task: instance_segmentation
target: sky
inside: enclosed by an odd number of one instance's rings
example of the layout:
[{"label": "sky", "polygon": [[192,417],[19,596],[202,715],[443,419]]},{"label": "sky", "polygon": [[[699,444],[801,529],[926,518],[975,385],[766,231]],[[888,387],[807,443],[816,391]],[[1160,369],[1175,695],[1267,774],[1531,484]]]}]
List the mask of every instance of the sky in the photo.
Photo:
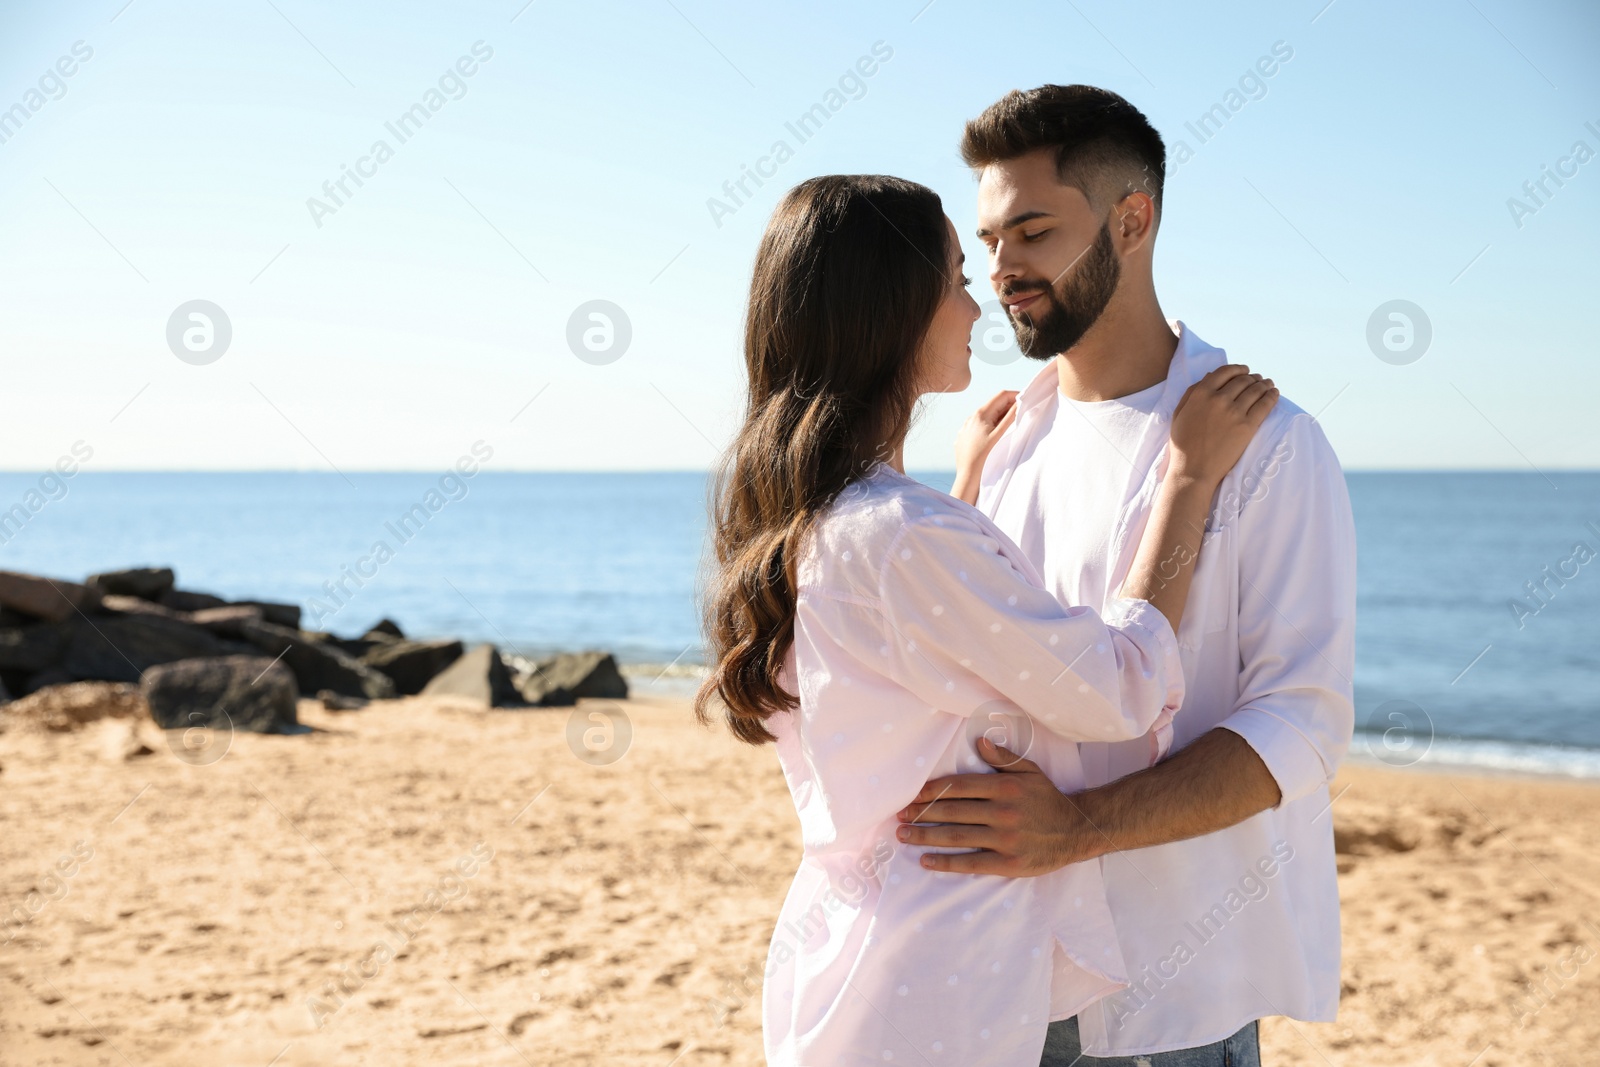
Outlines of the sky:
[{"label": "sky", "polygon": [[[0,343],[4,377],[0,469],[33,470],[90,450],[84,469],[444,470],[482,440],[500,470],[704,469],[736,428],[742,393],[740,325],[754,246],[782,191],[815,173],[890,172],[934,187],[962,236],[980,302],[992,300],[974,227],[975,182],[955,151],[962,123],[1011,88],[1084,81],[1120,92],[1149,116],[1171,153],[1155,278],[1166,314],[1278,382],[1285,395],[1318,416],[1348,469],[1600,468],[1600,353],[1588,320],[1600,287],[1600,7],[1576,0],[1458,0],[1122,5],[1103,0],[994,6],[955,0],[733,4],[701,0],[313,3],[308,0],[8,2],[0,10]],[[974,361],[973,387],[929,402],[907,448],[908,467],[947,469],[956,427],[987,396],[1031,379],[1036,363]],[[828,116],[801,140],[789,126],[818,103]]]}]

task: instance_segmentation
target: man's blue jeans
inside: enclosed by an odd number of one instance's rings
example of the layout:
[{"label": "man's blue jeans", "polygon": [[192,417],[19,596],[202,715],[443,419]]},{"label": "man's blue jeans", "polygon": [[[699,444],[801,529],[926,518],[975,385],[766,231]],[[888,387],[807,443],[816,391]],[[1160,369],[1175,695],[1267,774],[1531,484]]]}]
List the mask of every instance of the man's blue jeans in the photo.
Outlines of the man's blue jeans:
[{"label": "man's blue jeans", "polygon": [[1211,1045],[1139,1056],[1099,1058],[1082,1054],[1076,1018],[1051,1023],[1040,1067],[1181,1067],[1260,1067],[1258,1023],[1251,1022],[1230,1037]]}]

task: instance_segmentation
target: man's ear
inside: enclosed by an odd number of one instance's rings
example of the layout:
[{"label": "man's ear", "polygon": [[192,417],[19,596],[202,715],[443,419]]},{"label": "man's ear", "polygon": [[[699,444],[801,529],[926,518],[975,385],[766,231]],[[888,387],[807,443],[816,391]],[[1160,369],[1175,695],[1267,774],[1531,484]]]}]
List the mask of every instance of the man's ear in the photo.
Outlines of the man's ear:
[{"label": "man's ear", "polygon": [[1118,243],[1124,252],[1130,251],[1148,242],[1153,234],[1156,220],[1156,211],[1153,198],[1147,192],[1135,191],[1124,196],[1112,209],[1111,230],[1118,238]]}]

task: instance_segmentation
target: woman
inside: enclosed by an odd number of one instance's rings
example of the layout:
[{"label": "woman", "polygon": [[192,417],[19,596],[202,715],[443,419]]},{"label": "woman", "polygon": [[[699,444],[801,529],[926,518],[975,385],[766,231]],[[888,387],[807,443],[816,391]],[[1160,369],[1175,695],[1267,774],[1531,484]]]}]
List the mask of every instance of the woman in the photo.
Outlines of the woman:
[{"label": "woman", "polygon": [[[1084,787],[1076,742],[1150,737],[1152,761],[1163,753],[1184,687],[1174,634],[1195,566],[1189,531],[1202,529],[1212,493],[1276,400],[1271,384],[1235,366],[1216,371],[1187,394],[1174,417],[1162,493],[1111,617],[1056,602],[1021,553],[981,512],[904,476],[901,451],[919,395],[964,389],[970,380],[970,331],[979,309],[967,291],[958,239],[932,190],[889,176],[830,176],[802,182],[779,205],[759,246],[746,321],[748,409],[719,481],[714,520],[715,570],[705,606],[712,669],[695,702],[703,722],[718,701],[735,736],[755,745],[773,740],[801,822],[804,854],[769,947],[763,1009],[765,1047],[771,1064],[1038,1063],[1048,1024],[1127,984],[1096,864],[1077,864],[1038,878],[1014,880],[935,873],[919,865],[920,850],[895,843],[896,814],[930,777],[988,768],[973,750],[981,735],[999,730],[1067,792]],[[975,416],[961,436],[959,486],[971,486],[1004,422],[1005,394]]]}]

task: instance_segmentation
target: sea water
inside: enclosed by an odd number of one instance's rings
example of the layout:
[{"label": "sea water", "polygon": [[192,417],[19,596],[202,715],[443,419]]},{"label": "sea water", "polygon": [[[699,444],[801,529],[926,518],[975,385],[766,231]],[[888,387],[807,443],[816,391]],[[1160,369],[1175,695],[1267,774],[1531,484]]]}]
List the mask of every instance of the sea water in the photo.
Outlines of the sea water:
[{"label": "sea water", "polygon": [[[560,649],[603,648],[617,653],[639,686],[684,690],[701,659],[696,596],[705,548],[707,479],[702,473],[479,473],[470,478],[436,473],[84,473],[42,486],[39,474],[0,473],[0,567],[68,578],[131,565],[172,565],[182,587],[235,598],[277,599],[302,605],[304,625],[352,635],[389,616],[411,634],[489,641],[532,657]],[[1600,473],[1349,473],[1359,541],[1356,757],[1407,765],[1442,763],[1600,777],[1600,556]],[[949,487],[949,473],[918,475],[939,488]]]}]

